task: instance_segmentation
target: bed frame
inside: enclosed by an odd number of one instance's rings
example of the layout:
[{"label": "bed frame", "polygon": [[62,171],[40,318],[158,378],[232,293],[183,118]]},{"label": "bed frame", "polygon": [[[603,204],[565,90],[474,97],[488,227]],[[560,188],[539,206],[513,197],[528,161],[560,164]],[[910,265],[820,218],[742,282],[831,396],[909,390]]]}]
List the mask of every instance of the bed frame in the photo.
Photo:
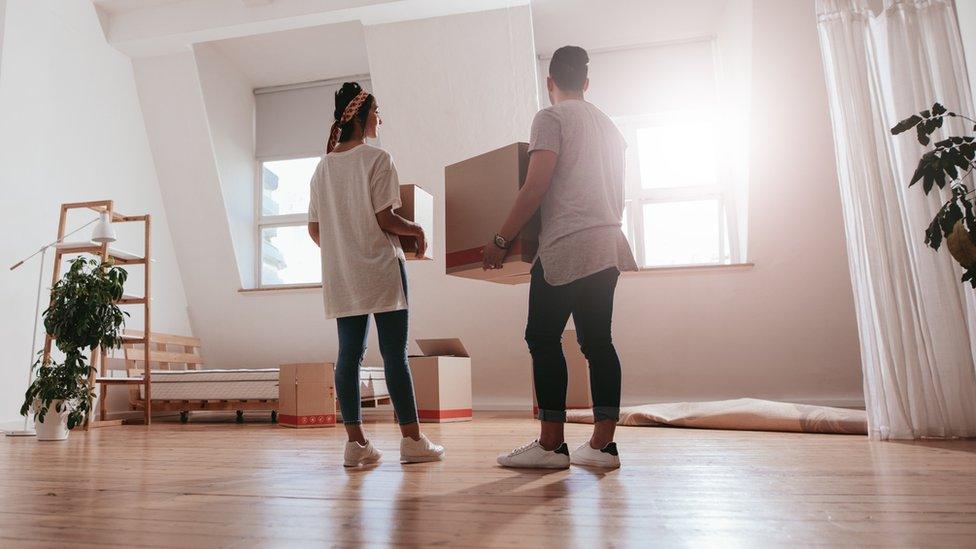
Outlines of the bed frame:
[{"label": "bed frame", "polygon": [[[150,336],[150,347],[149,357],[153,370],[201,370],[203,362],[200,352],[201,343],[198,338],[153,332]],[[191,411],[236,411],[238,423],[243,421],[245,411],[270,411],[272,421],[277,421],[278,399],[244,400],[203,399],[195,400],[171,400],[151,398],[150,406],[153,411],[179,412],[181,422],[187,422]],[[141,343],[123,344],[125,367],[128,376],[140,376],[143,368],[136,363],[143,361],[144,351]],[[144,410],[147,404],[140,392],[140,386],[129,386],[130,410]],[[141,336],[141,332],[126,332]]]},{"label": "bed frame", "polygon": [[[149,339],[149,356],[151,371],[162,370],[171,371],[202,370],[203,360],[200,354],[201,343],[198,338],[153,332]],[[278,399],[206,399],[184,400],[150,398],[149,407],[152,411],[179,412],[181,422],[186,423],[192,411],[236,411],[238,422],[243,422],[245,411],[269,411],[273,422],[277,422]],[[142,385],[130,383],[143,377],[145,354],[144,344],[135,339],[144,337],[142,332],[127,330],[125,335],[131,337],[133,342],[123,344],[124,367],[127,377],[123,378],[103,377],[98,379],[107,394],[108,386],[126,384],[129,388],[129,402],[131,411],[145,411],[148,405],[140,390]],[[361,406],[368,408],[392,404],[389,395],[363,397]],[[99,403],[99,417],[105,420],[107,413],[107,400],[104,393]],[[119,359],[108,359],[115,363]]]}]

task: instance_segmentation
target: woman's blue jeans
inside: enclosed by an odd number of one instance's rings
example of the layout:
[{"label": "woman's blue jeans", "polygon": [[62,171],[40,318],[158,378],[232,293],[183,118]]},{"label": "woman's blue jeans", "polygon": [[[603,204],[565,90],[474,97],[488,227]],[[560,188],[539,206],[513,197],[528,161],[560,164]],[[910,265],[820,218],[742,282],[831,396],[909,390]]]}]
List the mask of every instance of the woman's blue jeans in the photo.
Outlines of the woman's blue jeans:
[{"label": "woman's blue jeans", "polygon": [[[378,333],[379,347],[383,360],[387,385],[398,421],[402,425],[414,423],[418,421],[413,385],[407,357],[408,335],[408,309],[387,312],[374,313]],[[337,318],[339,352],[335,372],[335,385],[344,424],[361,424],[360,368],[367,346],[367,338],[370,321],[370,314]],[[401,278],[405,295],[407,287],[405,271],[401,261],[400,266]]]}]

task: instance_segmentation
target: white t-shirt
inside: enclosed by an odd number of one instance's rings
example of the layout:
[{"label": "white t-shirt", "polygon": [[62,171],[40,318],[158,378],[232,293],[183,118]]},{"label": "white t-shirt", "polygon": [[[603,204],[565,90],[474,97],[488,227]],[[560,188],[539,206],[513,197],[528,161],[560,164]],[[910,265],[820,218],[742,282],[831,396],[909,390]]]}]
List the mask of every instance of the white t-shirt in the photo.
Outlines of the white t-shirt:
[{"label": "white t-shirt", "polygon": [[386,151],[363,143],[347,151],[330,153],[321,160],[311,180],[309,221],[319,223],[324,299],[327,318],[334,318],[406,309],[407,303],[400,272],[400,261],[405,259],[398,237],[382,230],[377,223],[375,214],[391,206],[395,209],[401,207],[398,176],[391,157]]},{"label": "white t-shirt", "polygon": [[637,271],[637,265],[621,226],[624,203],[624,175],[626,142],[610,118],[591,103],[578,100],[567,100],[538,112],[533,121],[529,151],[546,150],[557,153],[557,161],[550,186],[541,203],[541,227],[538,256],[542,263],[546,281],[552,285],[563,285],[612,267],[622,271]]}]

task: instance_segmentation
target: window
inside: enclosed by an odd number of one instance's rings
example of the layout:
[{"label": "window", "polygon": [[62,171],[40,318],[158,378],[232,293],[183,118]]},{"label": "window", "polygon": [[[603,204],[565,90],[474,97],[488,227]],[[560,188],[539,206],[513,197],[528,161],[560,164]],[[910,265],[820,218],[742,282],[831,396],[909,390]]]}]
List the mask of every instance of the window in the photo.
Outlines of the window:
[{"label": "window", "polygon": [[256,246],[255,277],[259,287],[321,283],[320,252],[307,233],[310,180],[320,160],[331,126],[335,93],[345,81],[359,81],[367,91],[371,89],[368,74],[323,81],[255,89],[255,149],[256,165],[255,236]]},{"label": "window", "polygon": [[307,232],[310,181],[320,157],[300,158],[260,162],[260,191],[258,230],[260,258],[259,286],[319,283],[321,279],[319,251]]},{"label": "window", "polygon": [[646,267],[675,266],[730,263],[736,255],[729,235],[734,233],[728,212],[733,208],[733,193],[722,170],[723,156],[716,142],[717,129],[706,120],[696,120],[677,114],[620,118],[616,120],[628,143],[624,228],[639,265]]}]

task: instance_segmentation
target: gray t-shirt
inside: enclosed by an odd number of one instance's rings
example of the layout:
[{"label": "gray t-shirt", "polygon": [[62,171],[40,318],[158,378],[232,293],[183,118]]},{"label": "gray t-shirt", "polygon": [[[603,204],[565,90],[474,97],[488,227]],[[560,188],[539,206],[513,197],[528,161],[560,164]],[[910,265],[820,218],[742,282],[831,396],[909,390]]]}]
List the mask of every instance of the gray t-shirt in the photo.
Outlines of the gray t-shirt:
[{"label": "gray t-shirt", "polygon": [[624,271],[637,270],[637,264],[621,228],[624,200],[624,169],[626,144],[622,135],[607,115],[588,102],[568,99],[538,112],[533,120],[529,151],[546,150],[555,152],[558,156],[551,184],[541,204],[541,225],[539,253],[547,283],[554,285],[563,285],[611,267]]}]

